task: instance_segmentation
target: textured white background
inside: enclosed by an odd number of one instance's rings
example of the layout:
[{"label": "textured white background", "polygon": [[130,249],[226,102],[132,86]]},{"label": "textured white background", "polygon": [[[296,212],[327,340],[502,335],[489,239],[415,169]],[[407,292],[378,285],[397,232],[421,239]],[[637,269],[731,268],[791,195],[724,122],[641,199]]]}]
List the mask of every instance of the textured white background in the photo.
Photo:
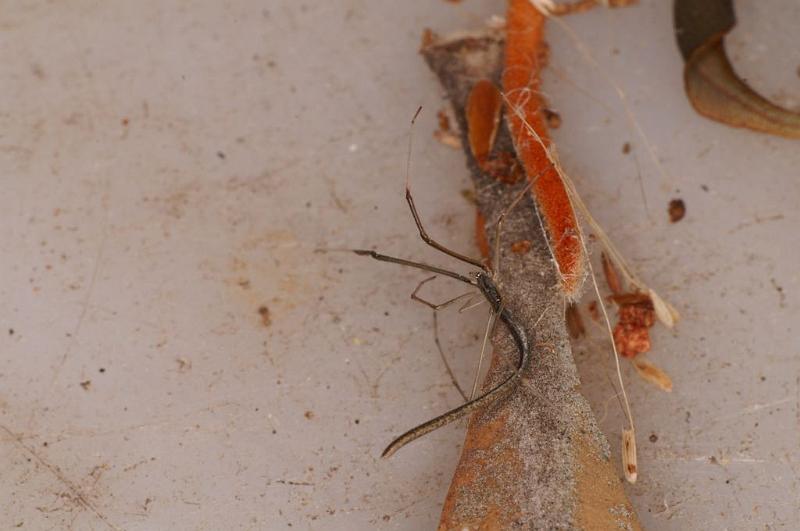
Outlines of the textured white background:
[{"label": "textured white background", "polygon": [[[434,235],[472,253],[473,210],[459,193],[469,185],[462,154],[432,140],[436,110],[445,107],[441,89],[416,52],[424,26],[445,32],[475,27],[505,7],[498,1],[351,1],[85,2],[14,2],[0,16],[0,527],[30,529],[417,529],[434,527],[458,453],[464,425],[448,427],[405,449],[388,463],[376,458],[393,435],[459,402],[433,348],[430,312],[407,299],[421,274],[339,253],[315,254],[314,249],[375,246],[398,255],[448,263],[418,241],[402,197],[407,122],[418,104],[427,107],[418,125],[413,174],[419,206]],[[614,91],[557,27],[549,27],[552,63],[544,90],[564,121],[555,135],[562,158],[596,215],[645,279],[676,303],[685,318],[673,333],[656,328],[651,359],[672,374],[676,390],[667,396],[644,383],[625,367],[640,434],[640,482],[627,489],[647,529],[791,528],[800,518],[797,327],[800,310],[798,260],[799,143],[732,129],[699,118],[682,93],[681,63],[671,30],[670,2],[644,1],[636,8],[566,18],[624,90],[662,165],[658,170],[629,126]],[[800,103],[796,35],[800,9],[788,0],[739,6],[740,23],[729,46],[738,69],[767,96],[791,106]],[[586,392],[614,446],[622,421],[607,375],[612,369],[603,337],[597,330],[575,349]],[[462,381],[469,382],[484,317],[481,310],[443,317],[443,339]],[[673,226],[667,221],[666,203],[676,196],[686,200],[687,218]],[[453,285],[439,280],[432,297],[453,296]],[[637,158],[649,210],[645,210],[637,178]],[[265,326],[257,308],[270,309],[271,325]]]}]

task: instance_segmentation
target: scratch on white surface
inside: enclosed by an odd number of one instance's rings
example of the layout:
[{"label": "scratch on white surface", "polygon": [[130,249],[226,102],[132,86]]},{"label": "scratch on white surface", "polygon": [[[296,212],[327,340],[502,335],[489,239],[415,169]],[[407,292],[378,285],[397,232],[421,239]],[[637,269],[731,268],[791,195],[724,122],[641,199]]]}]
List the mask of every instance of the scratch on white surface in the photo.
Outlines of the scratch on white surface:
[{"label": "scratch on white surface", "polygon": [[732,463],[737,464],[751,464],[774,463],[783,462],[780,460],[769,460],[740,454],[736,456],[729,456],[722,450],[719,455],[711,454],[699,454],[687,453],[683,454],[673,450],[666,449],[662,449],[655,452],[645,450],[642,453],[652,460],[665,461],[675,461],[705,463],[711,465],[718,465],[725,466]]},{"label": "scratch on white surface", "polygon": [[22,442],[20,437],[4,425],[0,425],[0,429],[8,435],[9,439],[13,441],[16,445],[27,453],[46,469],[50,472],[65,486],[76,501],[83,507],[91,511],[109,528],[116,531],[120,531],[120,528],[115,525],[89,501],[85,493],[74,483],[64,476],[64,475],[57,466],[51,464],[46,460],[36,451],[31,447]]},{"label": "scratch on white surface", "polygon": [[[76,343],[89,308],[93,294],[107,240],[107,215],[103,223],[101,240],[97,250],[92,272],[91,278],[81,305],[81,311],[74,327],[68,343],[59,363],[54,372],[50,387],[52,389],[58,378],[60,372],[66,362]],[[105,196],[103,201],[106,214],[108,213],[107,200]]]},{"label": "scratch on white surface", "polygon": [[788,396],[770,402],[753,404],[744,408],[733,414],[721,417],[721,419],[729,419],[755,413],[762,410],[771,408],[791,401],[795,398],[792,396]]}]

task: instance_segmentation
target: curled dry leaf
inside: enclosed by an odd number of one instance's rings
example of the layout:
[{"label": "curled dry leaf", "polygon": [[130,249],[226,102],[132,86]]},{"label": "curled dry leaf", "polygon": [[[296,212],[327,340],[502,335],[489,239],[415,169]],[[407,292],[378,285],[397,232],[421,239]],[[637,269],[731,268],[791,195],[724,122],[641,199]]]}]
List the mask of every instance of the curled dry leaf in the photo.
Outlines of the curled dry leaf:
[{"label": "curled dry leaf", "polygon": [[792,138],[800,138],[800,113],[792,112],[774,104],[757,93],[737,75],[726,53],[723,37],[734,27],[736,21],[732,0],[676,0],[674,4],[674,22],[676,38],[685,61],[684,76],[686,94],[696,111],[709,118],[736,127],[743,127],[762,132]]},{"label": "curled dry leaf", "polygon": [[673,386],[671,378],[659,367],[644,359],[638,358],[633,361],[633,362],[638,374],[645,380],[655,385],[664,391],[671,392]]}]

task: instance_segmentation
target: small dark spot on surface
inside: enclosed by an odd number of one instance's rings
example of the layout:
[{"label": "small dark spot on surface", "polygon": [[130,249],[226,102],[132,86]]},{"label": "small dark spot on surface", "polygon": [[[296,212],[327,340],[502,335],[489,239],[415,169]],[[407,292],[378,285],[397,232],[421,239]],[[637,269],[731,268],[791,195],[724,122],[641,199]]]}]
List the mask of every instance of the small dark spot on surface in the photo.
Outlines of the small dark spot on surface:
[{"label": "small dark spot on surface", "polygon": [[276,429],[272,429],[272,433],[271,431],[272,434],[277,434],[277,430]]},{"label": "small dark spot on surface", "polygon": [[304,413],[305,418],[309,420],[313,419],[315,415],[314,414],[312,411],[308,410]]},{"label": "small dark spot on surface", "polygon": [[128,126],[130,122],[129,118],[126,117],[121,119],[121,125],[125,127],[127,127]]},{"label": "small dark spot on surface", "polygon": [[657,442],[658,438],[658,436],[654,433],[653,433],[649,436],[649,440],[652,444],[653,443]]},{"label": "small dark spot on surface", "polygon": [[305,208],[310,208],[312,206],[312,202],[311,201],[307,201],[305,205],[307,207]]},{"label": "small dark spot on surface", "polygon": [[219,150],[216,154],[218,158],[222,159],[220,160],[225,160],[226,156],[224,152],[220,151]]},{"label": "small dark spot on surface", "polygon": [[268,60],[267,62],[267,66],[270,68],[274,68],[278,65],[277,64],[274,60]]},{"label": "small dark spot on surface", "polygon": [[465,189],[467,188],[461,190],[460,194],[467,202],[473,205],[477,205],[477,200],[476,195],[474,189]]},{"label": "small dark spot on surface", "polygon": [[[384,316],[388,316],[391,314],[387,311],[385,311],[384,314]],[[13,334],[13,331],[12,332]]]},{"label": "small dark spot on surface", "polygon": [[382,516],[382,520],[384,521],[387,521],[387,523],[390,519],[391,518],[390,515],[386,514]]},{"label": "small dark spot on surface", "polygon": [[44,441],[43,444],[44,447],[48,447],[49,443],[46,441]]},{"label": "small dark spot on surface", "polygon": [[761,376],[760,379],[762,382],[766,380],[766,377],[765,376]]},{"label": "small dark spot on surface", "polygon": [[631,152],[631,145],[629,142],[625,142],[622,147],[622,153],[627,155],[628,154]]},{"label": "small dark spot on surface", "polygon": [[35,78],[40,79],[40,80],[45,78],[45,74],[43,68],[38,64],[35,63],[31,65],[31,71]]},{"label": "small dark spot on surface", "polygon": [[12,328],[9,328],[8,331],[9,336],[13,336],[15,332],[16,331]]},{"label": "small dark spot on surface", "polygon": [[731,480],[729,479],[725,481],[726,484],[730,484],[731,482]]},{"label": "small dark spot on surface", "polygon": [[681,220],[685,215],[686,211],[685,202],[681,199],[672,199],[669,204],[668,211],[671,223],[675,223]]},{"label": "small dark spot on surface", "polygon": [[702,186],[701,184],[701,189],[706,192],[710,191],[709,190],[709,187],[707,185],[703,184]]},{"label": "small dark spot on surface", "polygon": [[358,425],[359,423],[360,425],[360,419],[356,419],[355,418],[354,423]]},{"label": "small dark spot on surface", "polygon": [[91,380],[87,380],[80,382],[80,386],[85,390],[87,390],[90,388],[91,384]]},{"label": "small dark spot on surface", "polygon": [[258,312],[261,317],[262,324],[266,327],[270,326],[272,322],[269,308],[265,305],[263,305],[258,308]]},{"label": "small dark spot on surface", "polygon": [[709,459],[709,462],[712,464],[718,464],[718,461],[716,457],[712,455]]},{"label": "small dark spot on surface", "polygon": [[101,373],[105,373],[106,371],[106,369],[102,367],[97,370]]}]

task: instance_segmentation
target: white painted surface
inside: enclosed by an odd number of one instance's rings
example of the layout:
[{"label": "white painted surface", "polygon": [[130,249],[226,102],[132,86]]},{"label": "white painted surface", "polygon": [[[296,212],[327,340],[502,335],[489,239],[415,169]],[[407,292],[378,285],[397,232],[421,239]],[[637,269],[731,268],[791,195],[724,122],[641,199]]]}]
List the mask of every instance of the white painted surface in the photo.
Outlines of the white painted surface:
[{"label": "white painted surface", "polygon": [[[414,190],[432,232],[460,249],[472,250],[472,209],[458,193],[469,185],[462,154],[430,139],[443,92],[416,52],[423,26],[442,32],[479,26],[502,2],[153,2],[108,3],[87,1],[69,3],[15,2],[0,13],[2,99],[0,103],[0,257],[0,527],[30,529],[342,529],[416,529],[433,527],[458,454],[463,426],[451,426],[404,450],[387,463],[376,457],[393,435],[459,402],[434,352],[428,311],[407,299],[421,275],[344,254],[316,254],[314,249],[375,246],[395,254],[448,263],[418,242],[402,196],[407,121],[419,103],[425,106],[414,152]],[[651,359],[669,371],[676,384],[671,396],[654,391],[627,369],[640,433],[640,482],[628,490],[647,529],[791,527],[798,519],[798,289],[798,143],[725,128],[694,115],[684,98],[668,2],[646,2],[637,8],[567,18],[624,89],[665,170],[662,176],[628,128],[614,92],[578,56],[564,35],[551,27],[552,64],[545,90],[565,121],[556,136],[563,160],[593,209],[646,280],[666,293],[686,316],[674,333],[656,331]],[[794,47],[773,63],[770,50],[789,40],[800,14],[790,2],[782,2],[785,13],[742,5],[734,59],[750,75],[765,79],[764,92],[787,104],[800,100],[796,76],[764,76],[800,64]],[[614,444],[622,423],[604,372],[611,368],[599,341],[575,349],[587,391]],[[444,318],[444,340],[463,381],[469,380],[483,320],[480,310]],[[671,226],[665,212],[669,199],[680,196],[687,204],[687,218]],[[633,153],[637,155],[652,220],[642,206]],[[440,280],[432,297],[450,296],[454,287]],[[263,324],[259,306],[270,308],[271,325]],[[573,87],[588,87],[606,108]],[[620,153],[626,140],[634,146],[631,156]]]}]

